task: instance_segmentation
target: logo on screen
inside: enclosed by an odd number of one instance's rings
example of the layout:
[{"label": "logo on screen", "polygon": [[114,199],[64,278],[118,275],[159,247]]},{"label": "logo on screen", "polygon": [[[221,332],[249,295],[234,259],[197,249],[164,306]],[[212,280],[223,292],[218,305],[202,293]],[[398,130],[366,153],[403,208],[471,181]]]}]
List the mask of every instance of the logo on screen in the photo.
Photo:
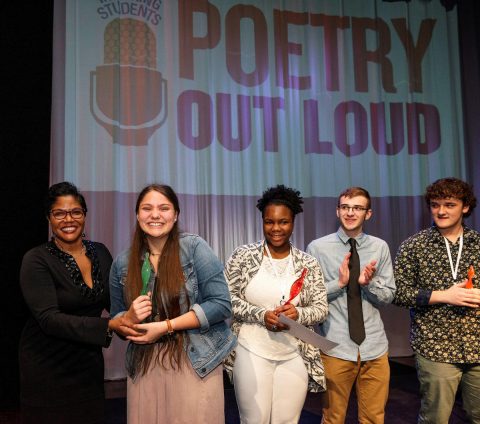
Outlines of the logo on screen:
[{"label": "logo on screen", "polygon": [[156,51],[157,43],[154,33],[145,22],[130,18],[116,18],[105,27],[104,36],[104,63],[90,73],[90,110],[96,122],[104,128],[111,136],[113,142],[122,145],[139,146],[147,144],[149,139],[155,131],[163,125],[167,117],[167,82],[156,68],[157,60]]}]

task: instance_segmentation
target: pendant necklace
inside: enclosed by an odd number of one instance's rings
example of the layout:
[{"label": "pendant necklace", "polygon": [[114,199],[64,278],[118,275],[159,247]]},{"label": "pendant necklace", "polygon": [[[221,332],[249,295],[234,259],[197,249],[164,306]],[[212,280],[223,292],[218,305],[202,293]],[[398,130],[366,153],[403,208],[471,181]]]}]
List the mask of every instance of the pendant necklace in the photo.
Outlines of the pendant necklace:
[{"label": "pendant necklace", "polygon": [[54,238],[54,242],[57,247],[64,253],[69,255],[75,258],[83,254],[85,254],[86,250],[86,248],[84,244],[82,242],[82,247],[79,251],[75,252],[71,252],[64,249],[60,243],[56,238]]},{"label": "pendant necklace", "polygon": [[291,246],[289,252],[289,259],[288,264],[283,274],[283,277],[279,275],[277,268],[275,264],[268,245],[265,240],[264,244],[268,259],[275,276],[280,282],[280,288],[282,296],[280,303],[282,306],[285,302],[285,298],[287,285],[287,277],[292,274],[293,268],[293,260],[291,252]]}]

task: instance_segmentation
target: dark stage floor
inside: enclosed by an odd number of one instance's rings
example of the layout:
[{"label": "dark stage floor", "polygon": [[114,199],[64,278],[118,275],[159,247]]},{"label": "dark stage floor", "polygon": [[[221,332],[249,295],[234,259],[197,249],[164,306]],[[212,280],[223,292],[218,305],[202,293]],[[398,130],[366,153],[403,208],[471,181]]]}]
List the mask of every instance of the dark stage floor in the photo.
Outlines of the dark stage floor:
[{"label": "dark stage floor", "polygon": [[[417,412],[419,408],[418,383],[412,358],[395,358],[390,360],[391,370],[390,392],[386,410],[386,424],[412,424],[416,423]],[[126,424],[125,415],[124,382],[109,383],[111,388],[107,390],[107,397],[116,396],[108,401],[108,424]],[[321,419],[320,395],[309,393],[301,415],[300,424],[319,424]],[[226,424],[238,424],[239,420],[233,387],[226,380],[225,385],[225,410]],[[456,403],[449,424],[468,423],[462,410],[460,398]],[[350,424],[357,423],[356,414],[356,400],[352,398],[350,402],[346,423]]]},{"label": "dark stage floor", "polygon": [[[416,424],[416,417],[419,407],[418,384],[412,358],[395,358],[390,360],[391,370],[390,392],[386,410],[386,424]],[[107,424],[126,424],[125,381],[116,381],[112,382],[106,382],[107,407]],[[300,424],[319,424],[321,419],[320,395],[309,393],[301,415]],[[238,412],[233,387],[226,380],[225,389],[225,415],[227,424],[239,424]],[[449,424],[468,423],[461,405],[461,400],[457,399]],[[18,411],[12,410],[0,411],[0,424],[19,424]],[[356,423],[356,403],[353,397],[350,402],[346,423]]]}]

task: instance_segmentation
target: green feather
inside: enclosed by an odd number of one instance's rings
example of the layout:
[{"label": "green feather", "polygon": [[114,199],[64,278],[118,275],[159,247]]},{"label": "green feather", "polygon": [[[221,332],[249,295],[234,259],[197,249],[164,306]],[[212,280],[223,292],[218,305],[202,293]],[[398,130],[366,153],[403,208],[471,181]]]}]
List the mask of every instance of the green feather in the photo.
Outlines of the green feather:
[{"label": "green feather", "polygon": [[151,272],[151,268],[149,258],[149,254],[150,253],[146,252],[144,261],[142,265],[141,274],[143,286],[142,285],[141,295],[146,295],[148,291],[148,284],[150,280]]}]

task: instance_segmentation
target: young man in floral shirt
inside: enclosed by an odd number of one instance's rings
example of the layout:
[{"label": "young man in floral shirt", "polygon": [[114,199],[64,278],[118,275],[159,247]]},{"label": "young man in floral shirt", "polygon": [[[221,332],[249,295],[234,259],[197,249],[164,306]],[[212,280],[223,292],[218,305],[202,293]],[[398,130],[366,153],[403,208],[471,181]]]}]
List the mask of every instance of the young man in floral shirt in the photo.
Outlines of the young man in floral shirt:
[{"label": "young man in floral shirt", "polygon": [[433,221],[432,227],[421,231],[403,242],[396,256],[394,270],[397,289],[394,301],[397,305],[411,308],[411,344],[415,354],[418,377],[420,384],[421,404],[418,423],[448,423],[455,399],[457,388],[461,386],[464,407],[470,422],[480,424],[480,292],[478,280],[474,280],[474,288],[467,288],[467,274],[471,264],[480,274],[480,234],[464,225],[463,218],[468,217],[476,206],[476,200],[471,186],[465,182],[455,178],[443,178],[427,187],[425,196]]}]

